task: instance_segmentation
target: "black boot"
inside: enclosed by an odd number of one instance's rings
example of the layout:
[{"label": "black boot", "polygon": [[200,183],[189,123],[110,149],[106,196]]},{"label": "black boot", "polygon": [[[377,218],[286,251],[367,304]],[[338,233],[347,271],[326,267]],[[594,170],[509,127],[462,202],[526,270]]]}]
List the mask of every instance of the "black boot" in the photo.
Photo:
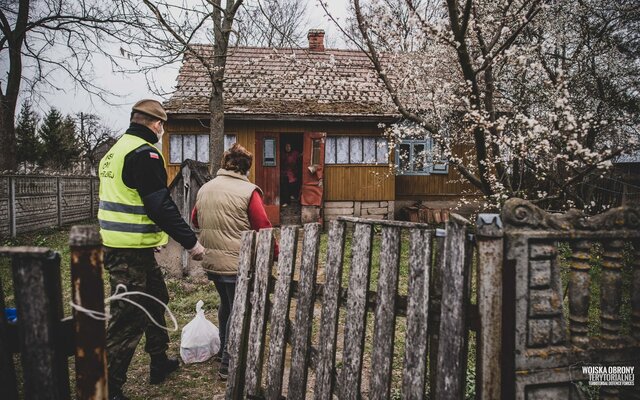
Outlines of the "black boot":
[{"label": "black boot", "polygon": [[178,369],[179,365],[179,361],[177,359],[167,358],[166,353],[162,353],[157,355],[151,355],[150,374],[150,384],[159,384],[163,382],[169,374],[173,372]]},{"label": "black boot", "polygon": [[223,352],[222,347],[213,357],[213,361],[217,362],[221,362],[222,360]]}]

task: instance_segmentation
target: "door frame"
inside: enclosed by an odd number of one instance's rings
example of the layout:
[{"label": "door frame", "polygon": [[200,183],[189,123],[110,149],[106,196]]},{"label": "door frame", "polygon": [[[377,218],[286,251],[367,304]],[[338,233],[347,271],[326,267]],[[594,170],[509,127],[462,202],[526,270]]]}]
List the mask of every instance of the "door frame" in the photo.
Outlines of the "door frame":
[{"label": "door frame", "polygon": [[[321,211],[323,207],[324,195],[324,165],[326,136],[326,132],[304,132],[303,141],[302,173],[301,194],[300,199],[302,210],[301,223],[318,222],[322,223]],[[319,145],[318,149],[317,160],[313,160],[314,154],[314,142]]]}]

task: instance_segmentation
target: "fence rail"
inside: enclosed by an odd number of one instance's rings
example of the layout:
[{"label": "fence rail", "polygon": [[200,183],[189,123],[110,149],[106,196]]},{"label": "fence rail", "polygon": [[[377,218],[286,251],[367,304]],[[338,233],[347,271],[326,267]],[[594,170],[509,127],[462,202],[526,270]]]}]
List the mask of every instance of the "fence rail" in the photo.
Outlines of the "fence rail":
[{"label": "fence rail", "polygon": [[98,191],[99,181],[97,177],[89,176],[59,176],[37,175],[0,175],[0,237],[14,237],[18,234],[53,227],[59,227],[80,221],[95,218],[98,207]]}]

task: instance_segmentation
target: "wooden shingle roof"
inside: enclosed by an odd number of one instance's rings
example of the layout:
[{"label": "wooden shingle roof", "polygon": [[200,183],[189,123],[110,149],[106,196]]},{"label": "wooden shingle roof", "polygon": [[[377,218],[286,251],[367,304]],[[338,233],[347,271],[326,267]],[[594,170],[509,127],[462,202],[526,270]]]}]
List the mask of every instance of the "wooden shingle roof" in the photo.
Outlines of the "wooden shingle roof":
[{"label": "wooden shingle roof", "polygon": [[[396,118],[398,113],[381,81],[377,76],[370,60],[361,51],[328,49],[322,52],[311,52],[307,49],[287,49],[243,47],[229,49],[225,74],[225,115],[229,118],[274,118],[278,119],[324,117],[379,117]],[[204,67],[194,56],[185,55],[177,80],[176,91],[165,104],[168,113],[175,116],[208,114],[211,83]],[[198,49],[207,55],[212,54],[212,46],[199,44]]]}]

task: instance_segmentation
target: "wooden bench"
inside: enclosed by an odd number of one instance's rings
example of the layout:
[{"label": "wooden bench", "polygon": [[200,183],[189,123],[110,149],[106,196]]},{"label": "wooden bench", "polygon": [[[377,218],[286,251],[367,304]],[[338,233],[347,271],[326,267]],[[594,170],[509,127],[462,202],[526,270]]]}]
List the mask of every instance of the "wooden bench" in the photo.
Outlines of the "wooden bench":
[{"label": "wooden bench", "polygon": [[[231,356],[226,398],[293,399],[331,399],[334,395],[341,399],[386,399],[391,397],[392,372],[395,368],[396,382],[404,399],[424,399],[428,389],[431,399],[464,399],[467,352],[467,322],[472,246],[467,234],[467,221],[453,213],[443,233],[426,224],[391,221],[379,221],[342,217],[329,225],[327,252],[323,279],[317,279],[321,229],[319,224],[304,224],[300,264],[296,265],[299,229],[290,225],[281,229],[279,262],[273,264],[274,231],[270,229],[243,233],[241,255],[234,310],[230,320],[228,347]],[[408,271],[404,271],[406,291],[399,293],[401,246],[406,246],[402,238],[408,238]],[[404,332],[404,351],[394,353],[397,332]],[[352,226],[351,257],[346,257],[345,240]],[[371,276],[373,258],[379,259],[377,278]],[[379,255],[373,252],[379,236]],[[440,308],[446,317],[439,324]]]}]

